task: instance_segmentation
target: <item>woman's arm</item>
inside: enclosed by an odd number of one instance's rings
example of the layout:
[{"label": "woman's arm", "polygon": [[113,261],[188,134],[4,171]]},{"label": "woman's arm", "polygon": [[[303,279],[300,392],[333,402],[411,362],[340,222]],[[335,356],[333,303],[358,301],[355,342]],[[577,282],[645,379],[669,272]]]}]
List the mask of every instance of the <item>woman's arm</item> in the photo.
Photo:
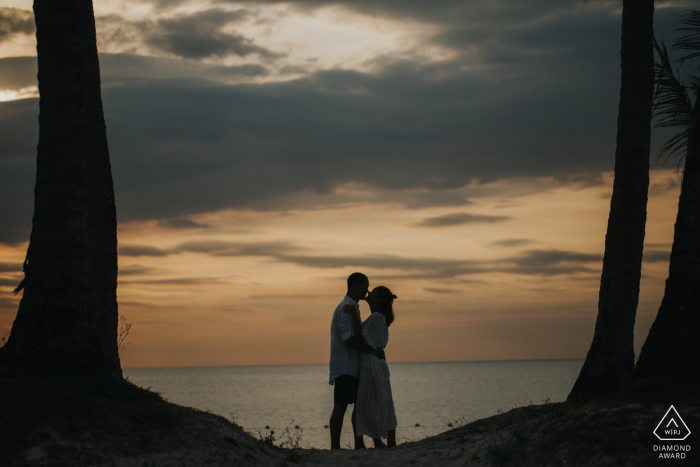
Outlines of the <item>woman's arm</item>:
[{"label": "woman's arm", "polygon": [[343,312],[348,314],[352,317],[353,325],[353,333],[356,339],[362,342],[365,342],[362,331],[360,319],[358,314],[354,306],[350,305],[345,305],[342,310]]}]

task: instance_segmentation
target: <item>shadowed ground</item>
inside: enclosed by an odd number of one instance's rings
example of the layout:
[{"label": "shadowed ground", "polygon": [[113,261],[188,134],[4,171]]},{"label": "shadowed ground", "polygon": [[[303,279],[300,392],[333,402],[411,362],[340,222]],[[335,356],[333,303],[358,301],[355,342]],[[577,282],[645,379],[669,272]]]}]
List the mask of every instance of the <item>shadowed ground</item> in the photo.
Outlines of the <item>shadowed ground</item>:
[{"label": "shadowed ground", "polygon": [[[131,467],[190,466],[279,466],[301,464],[317,466],[401,466],[411,465],[480,466],[633,466],[657,465],[660,461],[652,446],[660,443],[652,433],[671,403],[661,398],[629,393],[578,404],[560,403],[517,408],[420,441],[406,443],[390,450],[336,451],[276,448],[244,432],[242,428],[219,416],[169,403],[153,392],[126,382],[72,380],[48,377],[30,385],[18,380],[0,379],[0,466],[127,466]],[[700,420],[700,398],[696,396],[674,404],[692,432]],[[697,454],[692,449],[685,460],[673,460],[673,465],[697,465]],[[683,444],[693,444],[693,433]]]}]

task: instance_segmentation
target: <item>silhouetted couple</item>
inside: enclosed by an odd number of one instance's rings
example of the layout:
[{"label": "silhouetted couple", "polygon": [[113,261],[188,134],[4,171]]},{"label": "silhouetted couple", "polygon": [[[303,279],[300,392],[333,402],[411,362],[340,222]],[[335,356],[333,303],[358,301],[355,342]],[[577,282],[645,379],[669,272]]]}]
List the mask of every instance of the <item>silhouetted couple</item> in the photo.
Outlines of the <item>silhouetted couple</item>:
[{"label": "silhouetted couple", "polygon": [[[397,298],[387,287],[378,286],[369,293],[369,280],[364,274],[354,273],[347,278],[347,294],[334,311],[331,326],[330,384],[334,386],[334,406],[329,425],[331,434],[331,449],[340,449],[340,439],[344,415],[349,404],[355,404],[352,416],[355,449],[365,449],[363,434],[373,439],[375,448],[391,447],[396,445],[395,431],[397,424],[384,350],[388,342],[388,327],[394,321],[393,300]],[[370,308],[371,315],[362,323],[359,307],[359,300],[366,300]],[[382,438],[387,439],[386,445],[382,442]]]}]

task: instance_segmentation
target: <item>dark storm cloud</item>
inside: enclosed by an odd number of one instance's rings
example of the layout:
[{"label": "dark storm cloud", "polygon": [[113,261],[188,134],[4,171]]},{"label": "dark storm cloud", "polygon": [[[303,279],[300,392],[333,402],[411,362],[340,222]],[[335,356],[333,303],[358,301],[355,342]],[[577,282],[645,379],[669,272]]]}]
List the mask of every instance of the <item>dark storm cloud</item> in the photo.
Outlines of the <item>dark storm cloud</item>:
[{"label": "dark storm cloud", "polygon": [[[187,60],[159,57],[152,57],[124,54],[100,54],[100,68],[102,77],[121,78],[145,78],[149,79],[190,78],[205,76],[226,82],[249,78],[265,76],[269,74],[268,69],[258,64],[233,65],[229,66],[206,64]],[[18,90],[25,87],[37,85],[37,57],[6,57],[0,59],[0,89]]]},{"label": "dark storm cloud", "polygon": [[246,10],[229,11],[218,8],[142,21],[131,21],[116,14],[112,14],[96,18],[99,43],[109,43],[111,47],[118,45],[124,46],[146,44],[158,51],[181,58],[198,60],[211,57],[223,58],[232,55],[243,57],[255,55],[265,60],[273,60],[284,55],[256,45],[253,40],[233,31],[229,27],[249,18],[251,14]]},{"label": "dark storm cloud", "polygon": [[[356,181],[393,193],[394,200],[401,200],[401,191],[423,189],[431,194],[423,197],[412,194],[405,199],[405,205],[436,204],[441,196],[451,205],[467,204],[464,196],[446,192],[478,178],[487,181],[510,176],[535,176],[571,171],[608,169],[607,153],[614,133],[597,118],[599,111],[578,113],[568,120],[542,112],[533,113],[525,124],[510,124],[507,137],[493,139],[493,132],[531,105],[542,106],[532,94],[514,100],[499,96],[509,86],[490,83],[459,72],[436,83],[429,65],[401,61],[386,64],[383,71],[373,74],[342,70],[325,71],[288,83],[224,86],[199,81],[156,81],[136,80],[105,88],[104,96],[112,148],[114,172],[122,219],[178,217],[230,207],[276,210],[290,193],[305,191],[322,194],[343,183]],[[474,86],[493,93],[493,101],[470,100]],[[587,133],[609,134],[611,140],[589,138]],[[610,122],[614,122],[614,103],[610,107]],[[550,132],[558,134],[558,139],[548,137]]]},{"label": "dark storm cloud", "polygon": [[496,241],[490,243],[490,246],[499,248],[503,248],[519,246],[532,243],[532,240],[526,239],[504,239]]},{"label": "dark storm cloud", "polygon": [[224,81],[258,77],[269,74],[267,68],[258,64],[233,65],[229,66],[206,64],[187,60],[159,57],[150,57],[126,54],[100,54],[100,65],[102,75],[108,77],[124,77],[153,79],[184,78],[190,78],[206,76],[212,79]]},{"label": "dark storm cloud", "polygon": [[0,242],[12,244],[28,241],[31,228],[31,222],[33,211],[33,193],[36,165],[36,146],[38,138],[38,99],[25,99],[16,101],[0,103],[0,200]]},{"label": "dark storm cloud", "polygon": [[[384,2],[380,4],[357,2],[342,3],[356,9],[382,11],[381,15],[412,18],[441,25],[433,41],[458,52],[453,58],[434,63],[417,54],[375,56],[368,72],[343,69],[322,70],[288,82],[228,85],[192,78],[198,75],[225,82],[226,70],[213,71],[212,65],[125,55],[101,55],[104,102],[120,221],[187,218],[195,214],[230,208],[262,210],[297,209],[363,199],[337,193],[337,187],[355,183],[376,194],[370,202],[396,202],[412,208],[468,205],[484,182],[514,177],[521,180],[550,175],[565,183],[594,184],[602,171],[612,170],[619,89],[619,4],[582,11],[583,6],[602,3],[548,2],[441,2],[437,5],[417,2]],[[0,206],[0,242],[26,241],[31,226],[38,106],[35,98],[0,104],[0,197],[13,200]],[[154,26],[153,36],[177,30],[190,35],[212,20],[211,31],[220,31],[216,18],[201,16],[194,25],[176,23]],[[655,13],[655,30],[672,30],[679,9],[664,8]],[[1,62],[16,71],[15,86],[23,79],[32,81],[27,60]],[[476,31],[471,45],[448,38],[450,31],[472,28]],[[238,76],[270,73],[260,65],[254,68],[228,70]],[[549,189],[532,183],[531,191]],[[312,8],[321,2],[301,2]],[[483,30],[482,19],[492,26]],[[660,147],[657,136],[652,147]],[[458,191],[469,183],[469,191]]]},{"label": "dark storm cloud", "polygon": [[426,219],[415,225],[426,227],[438,227],[453,226],[471,223],[493,223],[510,219],[509,217],[501,216],[479,215],[464,213],[454,213]]},{"label": "dark storm cloud", "polygon": [[35,30],[34,16],[32,10],[21,9],[9,7],[0,7],[0,43],[10,39],[17,34],[33,34]]}]

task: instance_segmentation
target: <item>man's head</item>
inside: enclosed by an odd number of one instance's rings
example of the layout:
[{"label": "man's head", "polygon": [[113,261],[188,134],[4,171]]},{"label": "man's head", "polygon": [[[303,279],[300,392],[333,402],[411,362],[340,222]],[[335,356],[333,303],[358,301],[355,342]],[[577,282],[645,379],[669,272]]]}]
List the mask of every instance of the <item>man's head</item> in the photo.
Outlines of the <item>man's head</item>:
[{"label": "man's head", "polygon": [[347,296],[357,301],[364,299],[367,295],[369,287],[369,281],[366,275],[357,272],[350,275],[347,280]]}]

